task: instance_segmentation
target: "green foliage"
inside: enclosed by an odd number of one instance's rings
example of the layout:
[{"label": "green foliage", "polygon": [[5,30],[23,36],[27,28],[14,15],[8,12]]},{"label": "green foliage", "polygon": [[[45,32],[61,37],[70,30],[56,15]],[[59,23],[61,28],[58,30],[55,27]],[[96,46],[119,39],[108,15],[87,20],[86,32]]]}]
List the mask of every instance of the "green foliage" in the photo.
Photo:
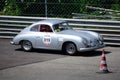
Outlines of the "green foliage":
[{"label": "green foliage", "polygon": [[16,3],[16,1],[15,0],[11,0],[10,2],[10,0],[6,0],[6,5],[3,10],[3,14],[6,15],[20,15],[21,14],[21,10],[20,9]]},{"label": "green foliage", "polygon": [[110,7],[114,10],[120,10],[120,4],[114,4]]},{"label": "green foliage", "polygon": [[[99,15],[99,11],[91,10],[92,9],[87,9],[86,6],[91,6],[104,8],[116,10],[120,10],[120,0],[46,0],[47,2],[48,16],[51,17],[71,17],[72,15],[72,13],[81,13]],[[0,0],[0,7],[1,5],[0,12],[1,10],[4,15],[30,15],[35,16],[33,15],[41,16],[45,16],[45,0]]]},{"label": "green foliage", "polygon": [[4,0],[4,2],[5,4],[3,9],[2,12],[4,15],[22,15],[27,8],[29,8],[30,5],[32,5],[30,4],[36,0]]},{"label": "green foliage", "polygon": [[11,4],[10,4],[4,8],[3,13],[3,14],[8,15],[20,15],[21,14],[21,10],[19,9],[17,5]]},{"label": "green foliage", "polygon": [[0,0],[0,11],[4,8],[5,2],[5,0]]}]

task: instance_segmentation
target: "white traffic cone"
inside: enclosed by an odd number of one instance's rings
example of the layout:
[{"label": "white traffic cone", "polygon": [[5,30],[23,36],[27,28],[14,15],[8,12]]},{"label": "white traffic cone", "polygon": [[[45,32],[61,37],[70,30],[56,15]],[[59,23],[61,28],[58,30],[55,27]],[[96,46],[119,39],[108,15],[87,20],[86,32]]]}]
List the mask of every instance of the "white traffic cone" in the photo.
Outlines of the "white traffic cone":
[{"label": "white traffic cone", "polygon": [[107,67],[106,56],[105,58],[104,48],[102,51],[102,54],[100,66],[100,71],[104,73],[108,73],[109,71]]}]

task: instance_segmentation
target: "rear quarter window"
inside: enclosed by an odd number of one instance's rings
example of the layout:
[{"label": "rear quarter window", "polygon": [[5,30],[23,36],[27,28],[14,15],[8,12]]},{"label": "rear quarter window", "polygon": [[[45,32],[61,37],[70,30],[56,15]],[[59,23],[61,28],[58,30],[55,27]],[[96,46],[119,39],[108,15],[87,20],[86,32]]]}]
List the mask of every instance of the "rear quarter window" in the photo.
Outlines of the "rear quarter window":
[{"label": "rear quarter window", "polygon": [[38,32],[39,30],[39,25],[37,25],[33,26],[30,30],[31,31]]}]

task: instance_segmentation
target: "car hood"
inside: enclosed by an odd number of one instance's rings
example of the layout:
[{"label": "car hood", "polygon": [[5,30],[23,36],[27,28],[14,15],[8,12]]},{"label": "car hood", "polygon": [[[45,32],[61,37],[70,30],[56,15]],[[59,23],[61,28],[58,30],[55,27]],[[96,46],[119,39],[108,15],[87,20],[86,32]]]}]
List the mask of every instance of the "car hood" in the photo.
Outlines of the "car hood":
[{"label": "car hood", "polygon": [[78,31],[80,32],[73,30],[67,30],[59,32],[61,34],[71,35],[78,36],[82,38],[84,38],[90,41],[90,40],[94,40],[96,37],[95,36],[91,34],[86,31]]}]

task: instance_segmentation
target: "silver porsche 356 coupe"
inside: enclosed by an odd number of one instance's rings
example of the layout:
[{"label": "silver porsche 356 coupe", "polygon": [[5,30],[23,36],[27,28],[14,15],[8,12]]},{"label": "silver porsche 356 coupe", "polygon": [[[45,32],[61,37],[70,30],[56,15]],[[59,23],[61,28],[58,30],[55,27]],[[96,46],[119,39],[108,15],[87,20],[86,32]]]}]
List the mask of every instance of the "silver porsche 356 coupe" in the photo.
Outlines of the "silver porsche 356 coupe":
[{"label": "silver porsche 356 coupe", "polygon": [[41,21],[34,23],[28,27],[27,27],[21,31],[18,35],[14,37],[12,41],[10,43],[14,45],[21,45],[21,48],[26,51],[30,51],[35,48],[39,49],[60,50],[61,50],[66,53],[70,55],[74,55],[78,52],[89,51],[95,50],[101,48],[103,48],[105,46],[103,42],[103,37],[98,34],[98,33],[90,31],[76,31],[72,29],[69,25],[67,21],[61,20],[45,20]]}]

